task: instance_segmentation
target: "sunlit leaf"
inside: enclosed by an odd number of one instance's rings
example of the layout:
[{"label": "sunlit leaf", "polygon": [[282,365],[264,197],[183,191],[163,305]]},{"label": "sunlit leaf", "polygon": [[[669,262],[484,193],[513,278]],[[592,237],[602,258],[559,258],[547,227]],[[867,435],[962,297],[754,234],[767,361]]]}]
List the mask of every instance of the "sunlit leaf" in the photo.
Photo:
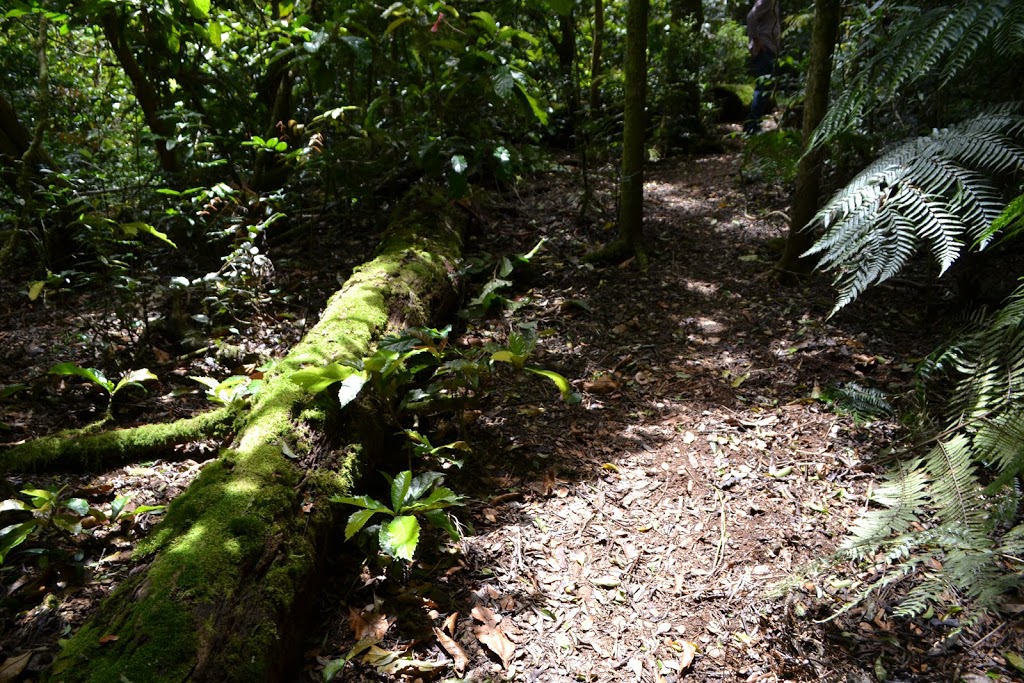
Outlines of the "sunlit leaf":
[{"label": "sunlit leaf", "polygon": [[62,376],[76,376],[81,377],[105,389],[110,393],[114,388],[114,384],[106,378],[104,374],[99,370],[94,368],[83,368],[71,362],[64,362],[53,366],[48,372],[48,374]]},{"label": "sunlit leaf", "polygon": [[367,376],[363,373],[355,372],[344,379],[338,393],[340,407],[344,407],[356,398],[367,381]]},{"label": "sunlit leaf", "polygon": [[168,236],[151,225],[147,223],[139,221],[133,221],[119,224],[120,229],[128,236],[133,237],[137,236],[140,232],[148,234],[164,242],[174,248],[176,248],[176,244],[168,238]]},{"label": "sunlit leaf", "polygon": [[460,174],[465,173],[468,168],[468,164],[464,156],[459,154],[451,156],[451,164],[454,172]]},{"label": "sunlit leaf", "polygon": [[548,378],[556,385],[560,392],[563,400],[569,400],[572,393],[572,388],[567,379],[558,373],[550,370],[532,367],[526,367],[525,369],[530,372]]},{"label": "sunlit leaf", "polygon": [[396,517],[386,524],[382,525],[379,537],[381,549],[388,554],[396,558],[411,561],[417,547],[420,533],[420,525],[415,516],[405,515]]},{"label": "sunlit leaf", "polygon": [[46,280],[41,280],[39,281],[35,281],[30,284],[28,291],[28,296],[31,301],[35,301],[39,297],[46,285]]},{"label": "sunlit leaf", "polygon": [[547,125],[548,121],[548,113],[542,109],[537,99],[533,97],[522,83],[516,81],[515,85],[519,90],[529,105],[534,115],[542,125]]},{"label": "sunlit leaf", "polygon": [[209,14],[211,4],[210,0],[189,0],[190,9],[192,10],[193,15],[200,19],[205,19]]},{"label": "sunlit leaf", "polygon": [[5,528],[0,533],[0,564],[2,564],[7,555],[16,547],[25,541],[28,537],[37,527],[37,521],[33,519],[20,524]]}]

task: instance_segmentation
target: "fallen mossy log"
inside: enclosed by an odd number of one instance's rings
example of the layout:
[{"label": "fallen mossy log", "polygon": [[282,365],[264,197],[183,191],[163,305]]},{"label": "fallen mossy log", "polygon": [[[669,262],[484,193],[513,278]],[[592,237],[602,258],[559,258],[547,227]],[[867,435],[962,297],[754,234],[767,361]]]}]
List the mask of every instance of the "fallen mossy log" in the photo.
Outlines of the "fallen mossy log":
[{"label": "fallen mossy log", "polygon": [[168,450],[172,446],[194,442],[207,437],[226,433],[235,414],[228,406],[189,418],[170,422],[104,431],[93,431],[88,428],[65,431],[19,444],[0,454],[0,472],[36,472],[55,469],[97,471],[140,460]]},{"label": "fallen mossy log", "polygon": [[[350,492],[354,478],[371,457],[358,439],[332,439],[331,428],[338,420],[337,402],[326,391],[313,401],[288,375],[303,368],[363,357],[381,334],[431,322],[446,304],[455,300],[455,265],[461,254],[462,213],[434,192],[419,190],[399,205],[391,228],[373,260],[361,266],[329,301],[317,325],[278,364],[241,420],[237,438],[169,508],[165,519],[136,550],[136,557],[150,564],[125,582],[99,606],[98,613],[67,642],[48,673],[48,680],[140,683],[174,681],[280,681],[291,660],[290,652],[302,637],[302,614],[317,583],[318,554],[338,525],[327,497]],[[312,459],[321,464],[313,469],[299,467]]]}]

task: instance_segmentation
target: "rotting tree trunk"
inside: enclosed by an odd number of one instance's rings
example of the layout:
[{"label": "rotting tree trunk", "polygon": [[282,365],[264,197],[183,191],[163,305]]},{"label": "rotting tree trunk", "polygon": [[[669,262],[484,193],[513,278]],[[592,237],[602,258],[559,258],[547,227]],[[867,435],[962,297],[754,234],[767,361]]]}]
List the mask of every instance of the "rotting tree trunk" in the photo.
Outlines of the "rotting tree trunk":
[{"label": "rotting tree trunk", "polygon": [[798,166],[790,227],[783,255],[775,267],[779,281],[786,282],[811,272],[816,260],[802,256],[813,244],[813,235],[805,229],[819,208],[822,164],[826,151],[822,146],[807,149],[813,134],[827,111],[834,49],[838,38],[841,16],[841,0],[816,0],[809,69],[807,81],[803,123],[803,153]]},{"label": "rotting tree trunk", "polygon": [[[49,672],[49,680],[103,682],[129,679],[134,683],[177,681],[281,681],[292,650],[301,640],[302,610],[310,601],[325,537],[336,529],[336,520],[327,497],[349,492],[354,478],[370,457],[350,433],[347,443],[332,431],[338,424],[337,403],[327,391],[312,399],[287,377],[301,368],[364,357],[375,339],[387,332],[431,322],[444,306],[455,300],[455,266],[461,251],[461,217],[449,203],[434,193],[419,192],[399,205],[394,223],[373,260],[357,269],[341,290],[331,298],[319,322],[279,364],[254,401],[235,440],[169,508],[166,518],[135,551],[150,564],[103,602],[99,611],[65,646]],[[300,468],[296,462],[321,461],[319,468]],[[292,461],[283,452],[282,443],[300,458]]]}]

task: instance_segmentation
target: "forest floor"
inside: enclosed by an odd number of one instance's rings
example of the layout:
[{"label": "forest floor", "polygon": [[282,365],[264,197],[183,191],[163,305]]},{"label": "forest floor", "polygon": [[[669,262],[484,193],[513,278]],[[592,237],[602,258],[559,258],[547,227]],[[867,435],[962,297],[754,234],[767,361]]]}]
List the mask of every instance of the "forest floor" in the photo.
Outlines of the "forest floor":
[{"label": "forest floor", "polygon": [[[340,559],[303,661],[297,662],[293,681],[322,681],[325,666],[339,670],[335,680],[610,681],[850,681],[1018,681],[1003,654],[1024,650],[1021,622],[983,621],[957,633],[956,614],[909,620],[892,618],[893,596],[883,593],[829,620],[856,588],[842,575],[818,577],[801,571],[838,548],[884,469],[871,462],[906,436],[892,419],[857,420],[828,396],[850,382],[899,397],[909,390],[914,364],[936,341],[913,285],[876,290],[829,320],[832,293],[821,275],[800,287],[782,288],[768,275],[786,231],[786,195],[773,183],[741,181],[738,149],[712,156],[672,159],[652,165],[647,175],[645,226],[652,264],[643,272],[632,262],[604,270],[583,264],[580,257],[614,236],[613,186],[597,183],[592,214],[580,221],[578,171],[558,170],[483,209],[473,247],[503,254],[526,253],[543,237],[545,243],[510,295],[520,307],[457,330],[461,346],[503,339],[520,324],[535,325],[540,341],[531,362],[569,377],[582,403],[564,404],[543,378],[508,378],[461,433],[474,449],[463,469],[449,472],[448,484],[470,500],[459,516],[467,533],[454,548],[422,542],[420,559],[398,583],[359,565],[354,549]],[[125,352],[103,329],[111,314],[89,293],[30,303],[22,282],[4,275],[0,280],[0,375],[5,383],[44,384],[0,402],[8,443],[95,418],[104,398],[75,378],[42,379],[51,365],[68,360],[95,367],[100,340],[114,357]],[[131,545],[158,517],[151,513],[85,530],[86,541],[50,550],[46,563],[23,554],[0,568],[0,681],[35,680],[57,645],[131,569]],[[345,254],[355,262],[373,246],[353,239],[346,249],[312,249],[276,259],[275,287],[293,294],[288,315],[267,315],[231,355],[169,354],[150,339],[160,383],[117,404],[117,417],[130,422],[166,420],[204,408],[189,375],[257,374],[261,359],[284,352],[315,319],[320,302],[337,284],[338,263],[314,256]],[[218,446],[207,443],[101,474],[20,476],[8,482],[3,498],[23,488],[59,487],[107,512],[115,496],[132,496],[128,507],[165,504],[184,488]]]}]

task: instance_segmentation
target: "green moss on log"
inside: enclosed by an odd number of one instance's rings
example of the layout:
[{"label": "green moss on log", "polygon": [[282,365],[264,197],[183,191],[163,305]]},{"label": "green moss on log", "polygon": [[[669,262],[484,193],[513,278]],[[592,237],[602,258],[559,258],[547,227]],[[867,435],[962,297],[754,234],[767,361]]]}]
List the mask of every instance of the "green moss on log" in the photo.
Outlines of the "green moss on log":
[{"label": "green moss on log", "polygon": [[171,446],[192,442],[215,434],[228,433],[234,415],[230,409],[222,408],[190,418],[167,423],[145,425],[96,433],[91,430],[69,430],[18,445],[0,454],[0,472],[33,472],[48,469],[98,470],[140,460],[159,452],[166,452]]},{"label": "green moss on log", "polygon": [[[222,453],[170,507],[165,519],[136,550],[137,557],[150,563],[147,570],[120,587],[103,605],[99,615],[71,638],[51,669],[50,680],[106,682],[128,677],[134,683],[175,680],[254,681],[278,679],[298,622],[292,614],[313,585],[320,542],[338,523],[326,496],[348,492],[371,451],[354,442],[341,456],[339,465],[331,472],[302,473],[282,452],[283,441],[297,453],[314,449],[313,436],[332,415],[319,400],[310,408],[310,399],[287,375],[304,367],[363,357],[382,333],[432,321],[441,305],[452,300],[461,238],[446,201],[428,193],[401,204],[395,224],[372,261],[357,269],[341,290],[331,298],[319,322],[276,367],[253,402],[232,448]],[[311,514],[302,509],[303,495],[310,491],[319,492]]]}]

